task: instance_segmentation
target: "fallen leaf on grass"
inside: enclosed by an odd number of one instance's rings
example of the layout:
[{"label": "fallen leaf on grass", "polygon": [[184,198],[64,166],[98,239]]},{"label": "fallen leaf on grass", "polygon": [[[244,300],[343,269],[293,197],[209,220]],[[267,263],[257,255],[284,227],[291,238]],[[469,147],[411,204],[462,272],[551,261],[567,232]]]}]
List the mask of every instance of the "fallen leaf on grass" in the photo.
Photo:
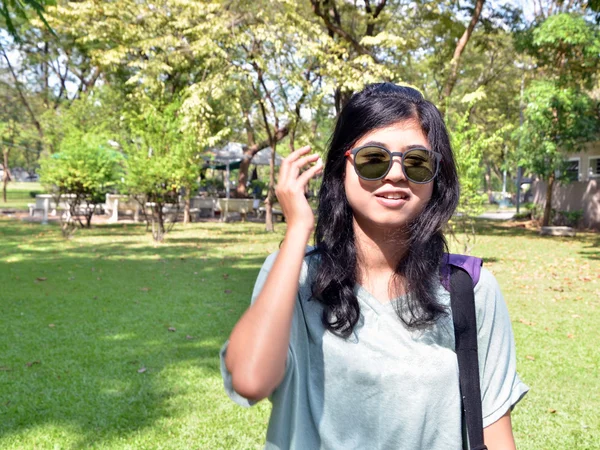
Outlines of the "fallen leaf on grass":
[{"label": "fallen leaf on grass", "polygon": [[189,340],[190,340],[194,339],[194,337],[189,335],[186,335],[186,339]]},{"label": "fallen leaf on grass", "polygon": [[38,277],[37,276],[36,281],[42,282],[47,280],[47,277]]},{"label": "fallen leaf on grass", "polygon": [[176,330],[176,328],[174,327],[170,327],[169,326],[168,331],[173,332],[177,331]]},{"label": "fallen leaf on grass", "polygon": [[581,316],[577,314],[574,314],[570,317],[575,318],[581,318]]},{"label": "fallen leaf on grass", "polygon": [[575,337],[574,334],[570,333],[566,335],[568,336],[567,337],[570,339],[574,338]]},{"label": "fallen leaf on grass", "polygon": [[143,367],[137,370],[139,371],[136,372],[140,373],[144,373],[148,370],[147,369],[146,367]]},{"label": "fallen leaf on grass", "polygon": [[139,289],[142,291],[147,292],[151,289],[147,287],[143,287]]},{"label": "fallen leaf on grass", "polygon": [[41,364],[41,361],[39,360],[34,360],[36,361],[29,362],[25,364],[28,367],[30,367],[36,364]]},{"label": "fallen leaf on grass", "polygon": [[533,361],[535,361],[535,357],[534,357],[530,355],[526,355],[526,359]]},{"label": "fallen leaf on grass", "polygon": [[4,366],[0,366],[0,371],[11,371],[12,369],[8,367]]},{"label": "fallen leaf on grass", "polygon": [[535,323],[522,318],[518,320],[520,321],[519,322],[529,326],[534,326],[535,324]]},{"label": "fallen leaf on grass", "polygon": [[55,324],[52,323],[48,325],[48,327],[53,328],[55,327]]}]

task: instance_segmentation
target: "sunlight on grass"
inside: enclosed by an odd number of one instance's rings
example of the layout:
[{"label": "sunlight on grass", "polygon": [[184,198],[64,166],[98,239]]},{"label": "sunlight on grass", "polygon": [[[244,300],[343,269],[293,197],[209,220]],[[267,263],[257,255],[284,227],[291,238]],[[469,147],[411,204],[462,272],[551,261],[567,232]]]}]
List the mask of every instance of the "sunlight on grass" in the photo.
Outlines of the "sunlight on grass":
[{"label": "sunlight on grass", "polygon": [[[262,449],[270,405],[265,401],[250,409],[239,408],[225,396],[219,372],[218,351],[247,305],[258,270],[267,255],[279,247],[285,225],[279,225],[276,234],[265,233],[260,223],[203,223],[177,226],[164,244],[155,245],[143,225],[109,225],[79,231],[71,241],[62,240],[58,227],[1,220],[0,225],[0,283],[3,287],[0,305],[0,346],[4,349],[0,356],[0,449],[136,449],[145,448]],[[503,227],[482,220],[473,251],[498,278],[509,308],[517,341],[519,372],[532,390],[514,412],[515,432],[520,449],[595,448],[600,438],[600,399],[594,393],[599,383],[597,340],[600,299],[600,235],[580,233],[575,239],[541,238],[529,230]]]}]

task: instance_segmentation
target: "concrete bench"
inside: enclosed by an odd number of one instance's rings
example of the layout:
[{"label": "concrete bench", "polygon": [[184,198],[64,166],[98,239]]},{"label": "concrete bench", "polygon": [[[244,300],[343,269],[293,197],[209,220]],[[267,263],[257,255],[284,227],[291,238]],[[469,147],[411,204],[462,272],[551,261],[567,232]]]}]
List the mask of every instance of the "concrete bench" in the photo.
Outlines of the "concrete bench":
[{"label": "concrete bench", "polygon": [[197,196],[190,199],[190,214],[196,214],[198,217],[202,214],[208,214],[209,217],[214,217],[215,213],[218,209],[217,198],[209,197],[203,197]]},{"label": "concrete bench", "polygon": [[28,203],[29,216],[33,217],[39,211],[42,215],[42,223],[47,224],[49,216],[57,216],[58,211],[64,212],[70,209],[66,199],[76,196],[73,194],[65,194],[61,195],[58,204],[56,201],[56,197],[51,194],[37,194],[35,198],[35,203]]},{"label": "concrete bench", "polygon": [[223,198],[219,198],[217,202],[217,209],[221,214],[221,220],[226,221],[229,213],[235,212],[240,213],[242,220],[245,220],[247,213],[254,211],[254,199],[247,199],[231,198],[227,199]]},{"label": "concrete bench", "polygon": [[106,199],[104,207],[106,212],[112,216],[108,220],[109,223],[116,223],[119,219],[119,215],[124,215],[133,216],[133,221],[138,222],[141,208],[140,205],[136,199],[130,196],[124,195],[106,194]]},{"label": "concrete bench", "polygon": [[[274,219],[274,220],[281,219],[282,222],[285,222],[285,217],[281,209],[280,209],[275,206],[272,208],[272,212]],[[266,213],[266,207],[262,207],[258,208],[258,217],[261,218],[265,217]]]}]

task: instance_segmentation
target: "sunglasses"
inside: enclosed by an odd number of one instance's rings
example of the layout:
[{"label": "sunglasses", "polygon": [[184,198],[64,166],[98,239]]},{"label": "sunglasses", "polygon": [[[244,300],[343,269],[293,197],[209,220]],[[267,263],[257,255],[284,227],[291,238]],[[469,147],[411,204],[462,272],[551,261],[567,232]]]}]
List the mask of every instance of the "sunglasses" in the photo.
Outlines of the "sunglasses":
[{"label": "sunglasses", "polygon": [[402,170],[406,178],[413,183],[424,184],[431,182],[437,174],[441,155],[423,147],[415,147],[411,148],[405,152],[390,152],[387,148],[372,144],[355,148],[346,152],[346,156],[352,155],[354,168],[358,176],[365,180],[372,181],[379,180],[385,177],[391,169],[393,162],[393,156],[400,156]]}]

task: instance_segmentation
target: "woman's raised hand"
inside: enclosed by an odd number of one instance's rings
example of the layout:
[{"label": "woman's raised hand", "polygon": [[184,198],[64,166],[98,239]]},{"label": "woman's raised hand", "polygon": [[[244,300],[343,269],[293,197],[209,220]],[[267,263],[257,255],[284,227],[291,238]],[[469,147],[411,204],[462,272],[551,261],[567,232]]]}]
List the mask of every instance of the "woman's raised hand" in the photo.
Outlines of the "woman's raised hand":
[{"label": "woman's raised hand", "polygon": [[[305,188],[309,181],[323,170],[323,163],[318,154],[309,154],[311,149],[310,146],[305,146],[291,153],[288,157],[283,160],[279,174],[279,179],[276,188],[276,195],[288,225],[288,230],[295,229],[300,229],[311,232],[314,227],[315,221],[313,212],[305,196]],[[306,168],[304,172],[301,171]]]}]

